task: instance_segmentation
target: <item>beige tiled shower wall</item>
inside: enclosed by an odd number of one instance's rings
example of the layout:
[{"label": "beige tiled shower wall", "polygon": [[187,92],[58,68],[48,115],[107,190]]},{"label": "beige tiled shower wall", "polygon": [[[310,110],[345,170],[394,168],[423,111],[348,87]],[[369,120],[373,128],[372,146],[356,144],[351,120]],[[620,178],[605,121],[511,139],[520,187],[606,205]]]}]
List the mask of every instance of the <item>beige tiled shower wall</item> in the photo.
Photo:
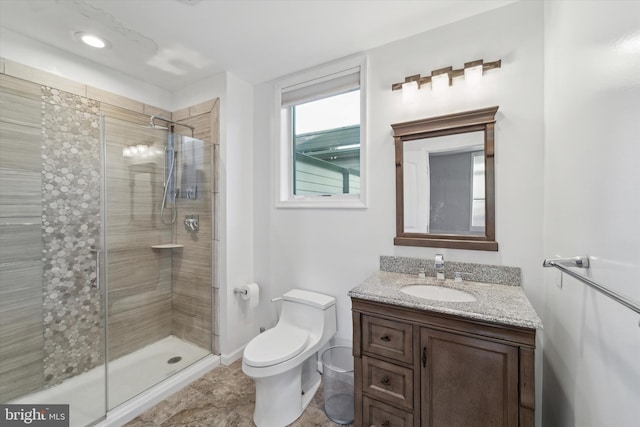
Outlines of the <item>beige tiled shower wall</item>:
[{"label": "beige tiled shower wall", "polygon": [[42,207],[41,140],[42,106],[40,86],[0,74],[0,401],[5,401],[25,393],[41,388],[44,384],[43,268],[42,255],[43,246],[41,224]]},{"label": "beige tiled shower wall", "polygon": [[[214,232],[217,215],[213,214],[213,197],[218,168],[214,163],[214,153],[219,146],[218,128],[219,104],[217,99],[177,111],[173,115],[173,120],[195,127],[194,137],[204,142],[203,171],[197,178],[198,196],[195,200],[180,199],[176,232],[176,243],[184,245],[183,249],[174,251],[172,267],[173,277],[172,310],[173,319],[172,326],[173,334],[219,354],[218,340],[211,325],[217,323],[211,316],[217,316],[218,310],[214,300],[216,288],[212,288],[212,274],[215,268],[213,261]],[[198,215],[200,227],[198,232],[187,231],[183,224],[185,215]],[[187,128],[176,126],[176,131],[191,136]]]},{"label": "beige tiled shower wall", "polygon": [[[149,116],[121,108],[111,106],[102,109],[105,115],[104,136],[106,143],[106,171],[103,175],[106,180],[106,236],[108,287],[108,337],[109,359],[113,360],[165,337],[171,334],[172,315],[171,310],[172,289],[171,282],[171,250],[155,250],[152,245],[171,243],[174,225],[162,223],[160,216],[160,209],[163,192],[164,176],[164,150],[167,143],[166,131],[148,128]],[[124,150],[140,146],[146,147],[146,151],[124,156]]]},{"label": "beige tiled shower wall", "polygon": [[[94,217],[98,165],[97,151],[93,148],[96,142],[95,123],[98,109],[105,113],[108,169],[105,177],[107,189],[107,241],[101,245],[108,250],[109,358],[114,359],[171,334],[218,353],[218,336],[212,322],[217,315],[216,299],[218,283],[214,259],[217,245],[215,203],[218,197],[214,164],[219,150],[218,126],[219,105],[216,99],[174,113],[173,119],[195,126],[195,137],[204,141],[203,172],[198,180],[199,197],[195,200],[179,199],[176,224],[168,227],[158,218],[163,186],[164,149],[167,133],[146,128],[150,115],[172,116],[169,112],[3,59],[0,80],[0,402],[12,399],[87,370],[100,362],[101,309],[90,286],[95,280],[88,248],[100,241],[92,237],[101,221]],[[123,148],[143,143],[154,153],[143,160],[123,157]],[[186,214],[199,214],[200,232],[186,232],[182,222]],[[184,245],[183,249],[151,249],[152,245],[171,242]],[[57,108],[68,109],[66,120],[53,114]],[[54,265],[69,257],[63,275]],[[53,173],[47,175],[47,160],[56,156],[56,163],[48,164]],[[90,219],[77,208],[89,207]],[[175,130],[190,136],[189,131],[178,126]]]}]

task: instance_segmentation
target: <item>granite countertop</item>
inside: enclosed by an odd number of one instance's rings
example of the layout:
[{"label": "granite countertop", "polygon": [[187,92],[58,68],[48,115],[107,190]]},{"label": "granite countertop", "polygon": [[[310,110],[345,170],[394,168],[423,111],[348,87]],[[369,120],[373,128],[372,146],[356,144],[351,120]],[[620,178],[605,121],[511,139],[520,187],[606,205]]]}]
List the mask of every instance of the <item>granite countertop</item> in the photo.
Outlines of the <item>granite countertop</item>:
[{"label": "granite countertop", "polygon": [[[455,315],[468,318],[533,329],[542,329],[542,323],[520,286],[515,286],[467,281],[457,283],[450,279],[436,282],[435,277],[418,278],[417,275],[380,271],[349,291],[349,296],[356,298],[416,309]],[[417,284],[436,285],[461,290],[472,294],[477,300],[472,302],[446,302],[421,298],[409,295],[399,291],[402,287]]]}]

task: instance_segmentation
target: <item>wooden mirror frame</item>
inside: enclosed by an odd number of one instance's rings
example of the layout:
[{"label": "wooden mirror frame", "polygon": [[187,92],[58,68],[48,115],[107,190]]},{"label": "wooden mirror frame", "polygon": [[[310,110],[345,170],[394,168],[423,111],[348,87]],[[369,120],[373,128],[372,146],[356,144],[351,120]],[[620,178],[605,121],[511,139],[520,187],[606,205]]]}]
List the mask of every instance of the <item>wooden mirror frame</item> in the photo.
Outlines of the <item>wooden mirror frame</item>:
[{"label": "wooden mirror frame", "polygon": [[[494,139],[495,115],[499,107],[495,106],[486,108],[413,121],[392,124],[395,147],[396,175],[396,235],[393,245],[463,249],[493,251],[498,251],[498,244],[495,239],[495,189],[494,166]],[[404,231],[404,180],[403,143],[409,141],[471,132],[484,131],[485,175],[485,234],[481,236],[473,235],[410,233]]]}]

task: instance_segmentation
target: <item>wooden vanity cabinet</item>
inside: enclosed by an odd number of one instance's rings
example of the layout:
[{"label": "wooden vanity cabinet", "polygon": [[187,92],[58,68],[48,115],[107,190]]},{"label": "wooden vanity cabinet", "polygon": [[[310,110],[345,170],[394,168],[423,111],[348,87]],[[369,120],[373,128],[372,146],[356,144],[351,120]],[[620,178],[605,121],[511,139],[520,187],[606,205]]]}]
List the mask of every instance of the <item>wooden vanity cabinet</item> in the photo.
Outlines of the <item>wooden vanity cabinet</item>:
[{"label": "wooden vanity cabinet", "polygon": [[481,321],[352,298],[353,322],[353,344],[355,379],[355,425],[369,427],[450,427],[534,427],[534,368],[535,330]]}]

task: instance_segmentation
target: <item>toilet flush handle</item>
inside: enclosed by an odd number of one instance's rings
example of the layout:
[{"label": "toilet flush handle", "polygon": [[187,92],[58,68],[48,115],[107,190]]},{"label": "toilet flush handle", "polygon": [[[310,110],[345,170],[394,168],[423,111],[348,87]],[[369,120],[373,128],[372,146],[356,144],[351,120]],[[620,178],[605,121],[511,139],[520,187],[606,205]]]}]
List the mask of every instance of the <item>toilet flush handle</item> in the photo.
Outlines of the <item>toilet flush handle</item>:
[{"label": "toilet flush handle", "polygon": [[282,300],[282,297],[275,297],[277,298],[273,298],[272,297],[271,302],[277,302]]}]

